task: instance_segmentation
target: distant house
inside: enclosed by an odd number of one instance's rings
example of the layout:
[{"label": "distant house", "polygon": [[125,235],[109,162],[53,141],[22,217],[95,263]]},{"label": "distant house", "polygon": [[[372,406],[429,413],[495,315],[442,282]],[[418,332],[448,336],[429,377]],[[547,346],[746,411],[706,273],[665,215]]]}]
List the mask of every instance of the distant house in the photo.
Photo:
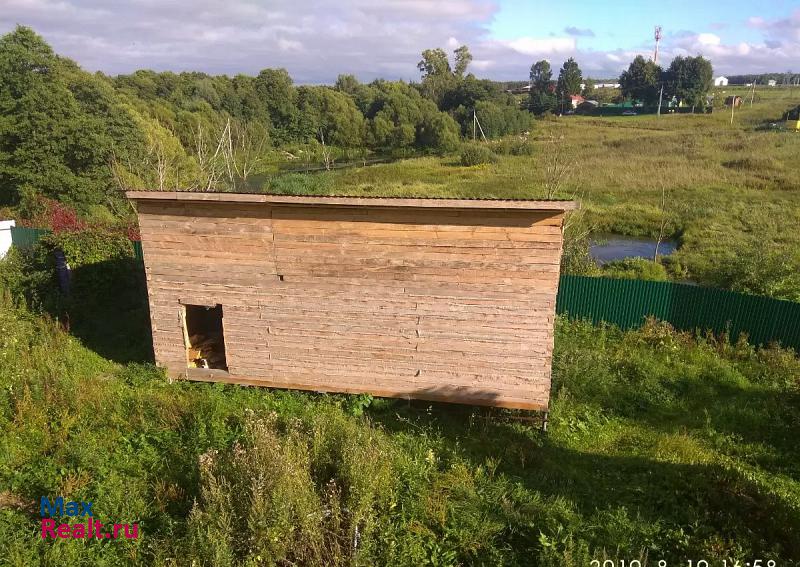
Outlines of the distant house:
[{"label": "distant house", "polygon": [[773,87],[774,87],[777,85],[777,81],[773,79],[768,81],[768,86]]},{"label": "distant house", "polygon": [[580,95],[570,95],[571,105],[573,109],[576,109],[581,103],[585,102],[585,98]]},{"label": "distant house", "polygon": [[740,107],[743,101],[742,102],[742,97],[738,96],[728,96],[725,100],[725,106],[728,107]]},{"label": "distant house", "polygon": [[620,83],[610,82],[606,83],[596,83],[593,88],[620,88]]},{"label": "distant house", "polygon": [[724,76],[719,76],[714,79],[714,86],[728,86],[729,82],[728,78]]},{"label": "distant house", "polygon": [[528,94],[532,91],[532,86],[533,85],[529,84],[521,87],[508,89],[507,90],[506,92],[513,94]]}]

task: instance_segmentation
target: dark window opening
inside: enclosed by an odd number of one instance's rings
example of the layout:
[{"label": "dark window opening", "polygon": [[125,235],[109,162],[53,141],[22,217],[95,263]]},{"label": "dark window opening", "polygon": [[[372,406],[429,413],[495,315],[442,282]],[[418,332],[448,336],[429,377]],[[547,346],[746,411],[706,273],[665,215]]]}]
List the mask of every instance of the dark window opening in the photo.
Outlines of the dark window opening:
[{"label": "dark window opening", "polygon": [[222,321],[222,305],[212,307],[192,305],[185,305],[187,346],[187,352],[188,364],[190,368],[203,368],[227,370],[227,366]]}]

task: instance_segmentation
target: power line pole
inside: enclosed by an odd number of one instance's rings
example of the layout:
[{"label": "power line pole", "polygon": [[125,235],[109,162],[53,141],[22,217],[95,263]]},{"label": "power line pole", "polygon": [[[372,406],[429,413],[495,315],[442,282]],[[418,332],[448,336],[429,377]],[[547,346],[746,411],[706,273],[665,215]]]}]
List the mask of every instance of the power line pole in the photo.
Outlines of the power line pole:
[{"label": "power line pole", "polygon": [[757,81],[755,79],[752,85],[751,99],[750,104],[751,108],[753,105],[755,89]]},{"label": "power line pole", "polygon": [[477,117],[475,110],[473,111],[474,123],[475,124],[477,124],[477,128],[478,128],[481,134],[484,141],[487,141],[487,139],[480,123]]},{"label": "power line pole", "polygon": [[473,109],[473,141],[475,141],[477,132],[476,129],[477,120],[476,113],[475,109]]},{"label": "power line pole", "polygon": [[661,114],[662,101],[663,93],[663,84],[662,84],[660,89],[659,100],[657,115],[660,116]]}]

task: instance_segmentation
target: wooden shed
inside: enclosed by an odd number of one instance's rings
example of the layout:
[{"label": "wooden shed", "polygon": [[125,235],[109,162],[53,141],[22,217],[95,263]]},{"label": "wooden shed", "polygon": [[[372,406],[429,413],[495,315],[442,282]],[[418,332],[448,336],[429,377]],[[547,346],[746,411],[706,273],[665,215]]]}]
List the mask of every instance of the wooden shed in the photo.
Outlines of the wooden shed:
[{"label": "wooden shed", "polygon": [[137,205],[147,279],[155,359],[173,377],[319,391],[357,393],[526,409],[547,410],[549,398],[555,305],[562,248],[562,224],[565,212],[576,207],[572,201],[468,200],[433,199],[327,197],[185,192],[128,192]]}]

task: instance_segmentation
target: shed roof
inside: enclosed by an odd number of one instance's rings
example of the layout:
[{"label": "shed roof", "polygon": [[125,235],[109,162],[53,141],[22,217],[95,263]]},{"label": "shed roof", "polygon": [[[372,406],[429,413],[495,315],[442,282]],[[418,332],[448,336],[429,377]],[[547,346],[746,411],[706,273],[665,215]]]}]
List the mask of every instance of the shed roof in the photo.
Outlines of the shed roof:
[{"label": "shed roof", "polygon": [[275,205],[320,205],[350,207],[413,208],[425,208],[525,210],[538,211],[544,210],[565,211],[576,209],[578,205],[575,201],[569,200],[464,199],[430,198],[378,197],[318,196],[295,196],[243,193],[214,192],[164,191],[127,191],[126,196],[130,199],[136,201],[153,200],[191,202],[261,203]]}]

